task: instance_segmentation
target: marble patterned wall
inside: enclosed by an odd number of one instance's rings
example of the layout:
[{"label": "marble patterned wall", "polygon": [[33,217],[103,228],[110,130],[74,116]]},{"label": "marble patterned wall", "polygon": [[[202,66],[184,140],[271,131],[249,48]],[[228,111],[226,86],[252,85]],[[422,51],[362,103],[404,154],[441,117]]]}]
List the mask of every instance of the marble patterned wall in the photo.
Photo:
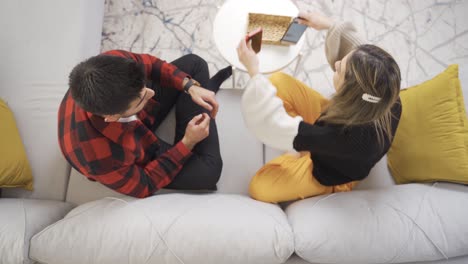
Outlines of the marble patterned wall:
[{"label": "marble patterned wall", "polygon": [[[404,87],[428,78],[453,63],[468,64],[468,0],[314,0],[295,0],[295,4],[302,10],[318,10],[337,19],[352,21],[368,41],[384,48],[395,57],[401,68]],[[219,6],[223,4],[224,0],[106,0],[102,40],[102,51],[113,49],[124,49],[136,52],[147,52],[169,61],[188,53],[196,53],[207,60],[212,73],[228,64],[220,55],[214,43],[212,35],[212,25]],[[304,55],[297,78],[326,95],[332,94],[332,72],[327,63],[324,54],[324,33],[308,29],[306,36],[306,41],[302,51]],[[238,86],[242,86],[247,77],[245,73],[238,74]],[[231,82],[226,82],[222,87],[231,88]],[[285,70],[292,74],[294,64]]]}]

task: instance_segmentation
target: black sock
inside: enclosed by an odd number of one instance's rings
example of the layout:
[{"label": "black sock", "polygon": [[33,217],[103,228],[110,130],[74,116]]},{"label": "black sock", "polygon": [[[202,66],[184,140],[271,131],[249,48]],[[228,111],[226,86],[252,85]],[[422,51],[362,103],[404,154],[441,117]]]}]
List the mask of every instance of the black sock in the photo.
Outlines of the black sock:
[{"label": "black sock", "polygon": [[227,67],[222,69],[217,72],[208,82],[208,86],[207,88],[215,92],[216,93],[219,89],[222,83],[232,75],[232,67],[230,66]]}]

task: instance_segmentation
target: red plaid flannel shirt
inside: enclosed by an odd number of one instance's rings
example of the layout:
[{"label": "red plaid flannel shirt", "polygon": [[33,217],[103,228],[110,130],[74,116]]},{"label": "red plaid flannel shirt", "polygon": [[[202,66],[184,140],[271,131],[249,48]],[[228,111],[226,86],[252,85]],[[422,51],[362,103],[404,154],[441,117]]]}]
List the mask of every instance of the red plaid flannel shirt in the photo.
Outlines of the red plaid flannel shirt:
[{"label": "red plaid flannel shirt", "polygon": [[[180,141],[173,147],[158,157],[154,157],[159,145],[158,139],[150,129],[156,120],[151,114],[158,103],[152,98],[138,115],[138,120],[126,123],[114,122],[105,122],[102,117],[85,111],[76,104],[69,90],[65,95],[58,112],[58,125],[59,145],[67,161],[77,170],[90,179],[97,181],[112,189],[124,194],[141,198],[149,196],[159,189],[169,184],[181,169],[185,161],[191,156],[191,151]],[[146,77],[151,76],[153,71],[160,75],[160,87],[171,87],[182,91],[183,78],[189,76],[173,65],[148,54],[137,54],[119,50],[112,50],[103,54],[130,58],[143,64]]]}]

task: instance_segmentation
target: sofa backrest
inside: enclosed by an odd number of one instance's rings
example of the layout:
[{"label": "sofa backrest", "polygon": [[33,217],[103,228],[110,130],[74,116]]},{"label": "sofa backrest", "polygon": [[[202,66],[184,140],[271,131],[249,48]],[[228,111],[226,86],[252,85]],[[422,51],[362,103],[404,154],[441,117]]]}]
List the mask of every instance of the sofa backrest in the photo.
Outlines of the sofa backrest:
[{"label": "sofa backrest", "polygon": [[[234,193],[247,195],[250,179],[261,166],[277,156],[282,154],[282,152],[263,145],[246,129],[240,111],[240,101],[242,94],[242,90],[236,89],[226,89],[219,92],[217,96],[220,105],[220,109],[217,120],[221,151],[224,163],[222,175],[218,185],[218,192],[223,193]],[[97,182],[92,182],[76,171],[72,169],[66,201],[79,204],[109,196],[118,197],[122,195],[105,187]],[[356,188],[361,190],[366,189],[383,188],[395,185],[387,166],[387,158],[385,155],[374,167],[371,171],[368,177],[359,183]],[[175,116],[173,110],[160,127],[156,133],[167,142],[172,142],[175,129]],[[460,78],[465,99],[466,108],[468,109],[468,65],[460,65]],[[419,83],[438,74],[436,72],[425,79],[410,81],[411,85]],[[167,193],[172,191],[163,190],[157,193]]]},{"label": "sofa backrest", "polygon": [[5,99],[13,112],[31,165],[34,179],[34,192],[26,191],[19,189],[4,189],[3,197],[24,197],[44,199],[64,200],[68,183],[70,168],[62,156],[58,146],[57,131],[57,113],[58,107],[67,89],[68,75],[74,65],[85,58],[98,53],[100,45],[104,4],[104,0],[50,0],[38,1],[16,0],[2,0],[0,6],[0,19],[2,27],[0,57],[0,97]]},{"label": "sofa backrest", "polygon": [[[390,173],[387,163],[387,156],[385,155],[372,169],[367,177],[358,184],[355,188],[357,190],[373,189],[378,188],[383,188],[395,185],[395,182]],[[465,106],[468,114],[468,64],[459,64],[459,78],[461,83]],[[437,67],[430,68],[430,73],[425,76],[422,75],[409,81],[405,81],[408,85],[401,88],[404,88],[419,84],[434,77],[443,71],[447,66],[440,65]],[[281,151],[266,146],[265,151],[265,160],[268,162],[282,153]],[[319,92],[327,95],[331,94],[330,91],[323,90]]]},{"label": "sofa backrest", "polygon": [[[252,176],[264,163],[264,147],[247,129],[244,124],[240,109],[240,99],[242,95],[242,90],[236,89],[221,90],[216,96],[220,104],[219,112],[216,119],[220,143],[221,154],[223,159],[223,169],[221,177],[218,183],[218,192],[223,193],[248,194],[248,185]],[[78,204],[109,196],[118,197],[122,195],[105,187],[99,183],[89,181],[77,171],[72,170],[67,195],[66,201]],[[167,142],[173,142],[175,129],[175,115],[173,110],[155,133]],[[167,193],[173,191],[162,190],[157,193]]]},{"label": "sofa backrest", "polygon": [[468,115],[468,64],[464,64],[459,66],[459,76],[462,88],[463,96],[464,96],[465,110],[467,113]]}]

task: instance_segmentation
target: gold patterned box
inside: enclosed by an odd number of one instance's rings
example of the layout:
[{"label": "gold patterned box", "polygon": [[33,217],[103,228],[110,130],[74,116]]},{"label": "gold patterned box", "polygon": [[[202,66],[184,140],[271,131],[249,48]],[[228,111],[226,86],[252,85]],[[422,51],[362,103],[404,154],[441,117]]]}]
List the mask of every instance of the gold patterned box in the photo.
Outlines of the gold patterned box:
[{"label": "gold patterned box", "polygon": [[259,27],[263,27],[262,44],[280,45],[284,46],[289,45],[281,43],[281,40],[288,28],[294,17],[286,16],[272,15],[256,13],[248,13],[248,23],[247,32],[254,30]]}]

